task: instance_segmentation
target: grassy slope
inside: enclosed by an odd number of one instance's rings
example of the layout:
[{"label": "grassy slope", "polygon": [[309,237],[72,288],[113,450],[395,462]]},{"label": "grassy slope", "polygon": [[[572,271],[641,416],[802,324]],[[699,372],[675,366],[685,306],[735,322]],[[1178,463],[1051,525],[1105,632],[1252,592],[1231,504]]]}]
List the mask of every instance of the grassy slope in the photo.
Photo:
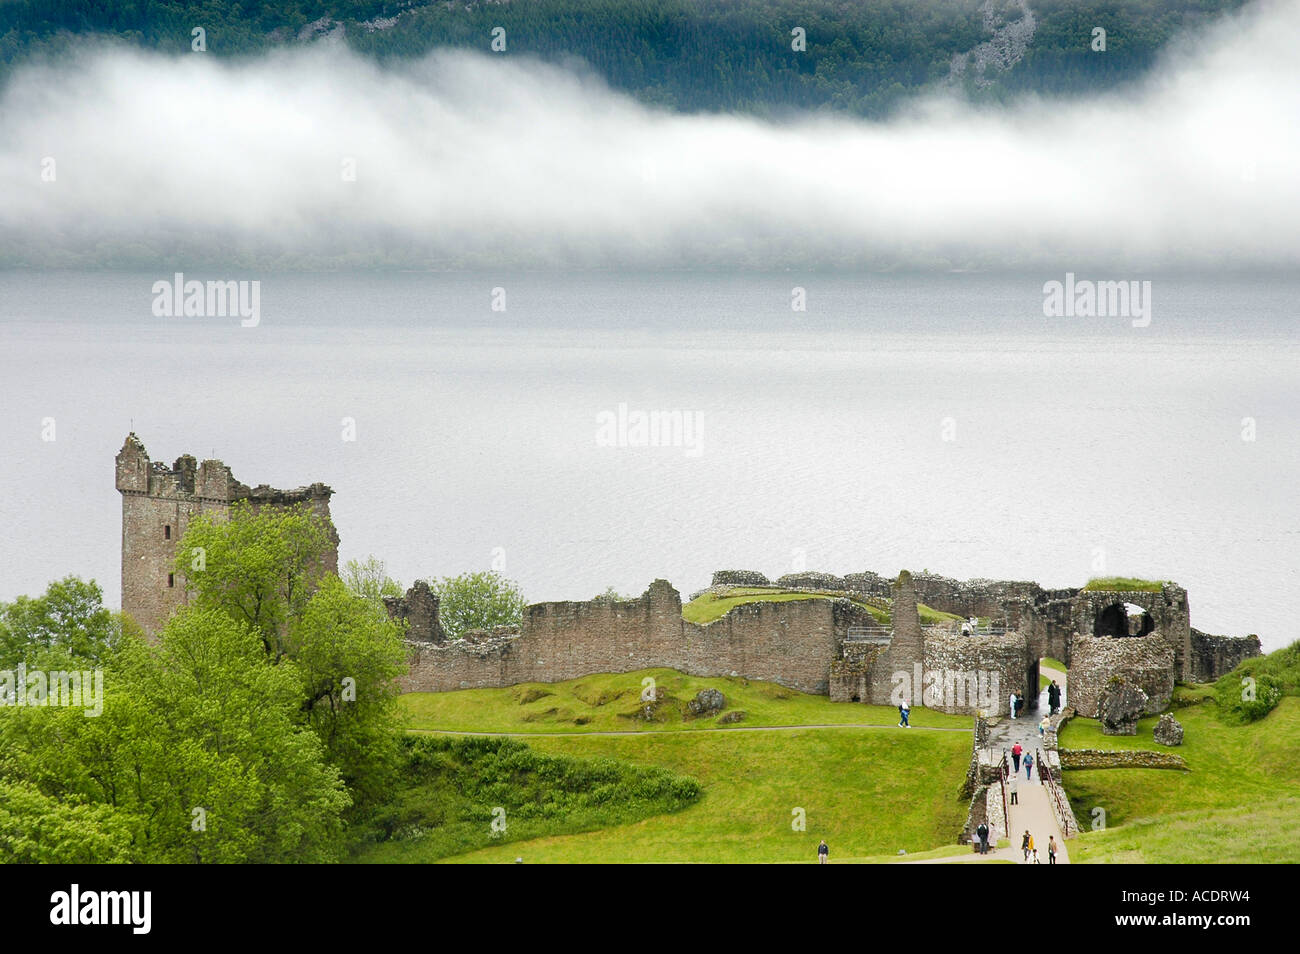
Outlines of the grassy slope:
[{"label": "grassy slope", "polygon": [[[899,714],[891,707],[833,703],[825,696],[806,694],[776,684],[729,677],[693,677],[668,669],[652,669],[620,674],[600,674],[560,683],[530,683],[502,689],[482,689],[443,693],[409,693],[399,699],[412,729],[524,733],[587,733],[595,731],[696,731],[717,728],[717,717],[691,719],[684,712],[685,704],[702,688],[720,689],[726,699],[725,713],[740,710],[747,714],[739,727],[841,724],[896,726]],[[642,679],[654,677],[658,690],[671,698],[658,712],[664,721],[648,722],[626,716],[641,710]],[[911,712],[912,725],[969,730],[969,718],[949,716],[918,707]]]},{"label": "grassy slope", "polygon": [[[1212,701],[1174,710],[1185,729],[1184,745],[1175,750],[1187,760],[1191,771],[1132,769],[1069,771],[1064,774],[1065,787],[1086,834],[1070,842],[1070,855],[1073,862],[1137,862],[1160,863],[1300,861],[1300,698],[1286,697],[1269,717],[1249,725],[1229,726],[1219,721]],[[1141,719],[1137,737],[1107,737],[1094,720],[1077,719],[1068,724],[1060,739],[1062,747],[1076,748],[1169,750],[1154,743],[1151,736],[1157,718]],[[1105,809],[1107,831],[1091,832],[1093,808]]]},{"label": "grassy slope", "polygon": [[700,795],[698,782],[676,773],[612,760],[584,760],[542,753],[517,740],[495,737],[421,735],[406,737],[402,751],[406,761],[391,802],[377,813],[370,828],[356,846],[352,860],[364,863],[427,863],[488,846],[547,836],[606,828],[681,809]]},{"label": "grassy slope", "polygon": [[[448,860],[470,862],[507,862],[518,856],[529,862],[814,862],[818,839],[825,838],[838,859],[894,856],[899,848],[912,852],[950,845],[964,819],[965,803],[956,796],[969,758],[969,737],[964,733],[916,732],[894,729],[801,729],[775,732],[665,733],[641,736],[583,736],[536,739],[529,743],[541,751],[589,757],[610,756],[639,765],[663,767],[699,779],[705,790],[699,801],[682,811],[608,829],[483,849]],[[795,807],[806,811],[806,832],[793,831],[791,823]]]},{"label": "grassy slope", "polygon": [[[681,812],[587,833],[545,837],[458,855],[456,861],[602,861],[813,861],[817,841],[825,836],[837,860],[890,861],[900,847],[911,853],[949,846],[964,819],[965,803],[957,797],[969,756],[969,720],[917,708],[911,713],[913,725],[962,730],[947,732],[897,730],[895,709],[841,704],[769,683],[727,678],[696,678],[661,668],[626,674],[590,676],[564,683],[434,694],[407,694],[400,699],[415,729],[494,732],[562,732],[562,737],[534,737],[528,745],[544,753],[584,757],[611,756],[639,766],[661,767],[700,780],[705,790],[699,801]],[[719,688],[727,698],[726,712],[743,708],[750,716],[740,726],[865,723],[881,728],[790,729],[763,733],[717,727],[715,718],[685,719],[676,705],[662,708],[666,722],[649,724],[618,717],[640,707],[641,680],[648,675],[680,703],[704,687]],[[806,810],[807,831],[791,830],[792,808]],[[592,731],[654,730],[644,735],[596,736]],[[540,692],[552,693],[520,704]]]}]

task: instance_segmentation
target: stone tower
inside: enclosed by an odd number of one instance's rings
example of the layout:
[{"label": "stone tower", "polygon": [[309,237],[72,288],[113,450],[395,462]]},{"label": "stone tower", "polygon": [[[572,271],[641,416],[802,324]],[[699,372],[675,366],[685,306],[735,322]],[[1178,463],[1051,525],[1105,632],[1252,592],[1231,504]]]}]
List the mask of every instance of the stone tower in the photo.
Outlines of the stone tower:
[{"label": "stone tower", "polygon": [[[131,432],[116,457],[115,484],[122,497],[122,609],[151,636],[158,634],[174,610],[185,602],[185,583],[173,570],[177,547],[191,519],[202,513],[227,514],[232,503],[245,499],[256,509],[266,506],[285,507],[307,502],[314,513],[328,521],[331,488],[321,483],[283,492],[262,484],[254,489],[235,480],[229,468],[218,460],[204,460],[200,465],[192,455],[183,455],[169,467],[161,462],[152,462],[141,440]],[[331,546],[326,558],[324,570],[336,574],[338,536],[330,523]]]}]

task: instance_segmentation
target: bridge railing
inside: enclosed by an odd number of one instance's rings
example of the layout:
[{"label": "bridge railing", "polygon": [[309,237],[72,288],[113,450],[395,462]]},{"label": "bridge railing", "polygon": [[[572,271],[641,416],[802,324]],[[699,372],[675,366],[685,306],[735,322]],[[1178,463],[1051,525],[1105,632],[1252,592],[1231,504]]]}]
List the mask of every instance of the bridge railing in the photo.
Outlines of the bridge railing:
[{"label": "bridge railing", "polygon": [[999,780],[1000,784],[1002,807],[1004,822],[1004,829],[1009,839],[1011,836],[1011,830],[1009,820],[1009,807],[1007,791],[1007,783],[1009,775],[1009,767],[1006,750],[1002,752],[1001,764],[1001,768]]},{"label": "bridge railing", "polygon": [[854,625],[848,627],[845,638],[845,643],[856,645],[888,645],[892,640],[892,628],[882,625]]},{"label": "bridge railing", "polygon": [[1043,750],[1038,748],[1037,764],[1040,783],[1046,785],[1064,838],[1071,837],[1078,833],[1077,823],[1070,808],[1059,783],[1046,763]]}]

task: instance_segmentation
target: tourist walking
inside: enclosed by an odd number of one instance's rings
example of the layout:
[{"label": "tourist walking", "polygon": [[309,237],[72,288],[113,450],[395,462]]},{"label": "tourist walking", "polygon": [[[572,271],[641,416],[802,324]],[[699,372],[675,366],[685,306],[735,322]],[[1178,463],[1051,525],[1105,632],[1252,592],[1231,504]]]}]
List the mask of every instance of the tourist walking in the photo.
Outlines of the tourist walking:
[{"label": "tourist walking", "polygon": [[1009,804],[1014,805],[1018,805],[1017,786],[1017,774],[1012,773],[1009,777],[1008,782],[1010,799]]},{"label": "tourist walking", "polygon": [[988,853],[989,834],[989,829],[986,823],[981,821],[976,830],[979,841],[980,854],[985,855]]},{"label": "tourist walking", "polygon": [[1031,781],[1032,777],[1031,772],[1034,761],[1032,753],[1026,753],[1023,762],[1026,771],[1027,781]]},{"label": "tourist walking", "polygon": [[824,864],[828,863],[829,848],[825,840],[822,839],[818,847],[818,860],[820,864]]},{"label": "tourist walking", "polygon": [[1049,714],[1054,716],[1059,711],[1061,703],[1061,691],[1060,687],[1055,680],[1052,680],[1048,688]]},{"label": "tourist walking", "polygon": [[1016,717],[1017,706],[1018,700],[1017,696],[1014,692],[1010,694],[1009,701],[1010,717],[1014,720]]},{"label": "tourist walking", "polygon": [[1031,854],[1034,850],[1034,845],[1032,836],[1028,830],[1025,830],[1022,840],[1022,849],[1024,856],[1024,862],[1028,863]]},{"label": "tourist walking", "polygon": [[1011,753],[1013,761],[1013,774],[1018,772],[1020,769],[1020,763],[1022,751],[1022,747],[1018,741],[1013,746]]},{"label": "tourist walking", "polygon": [[1049,835],[1048,853],[1049,855],[1049,864],[1052,865],[1056,864],[1056,859],[1057,847],[1053,836]]},{"label": "tourist walking", "polygon": [[1050,727],[1050,718],[1045,715],[1038,725],[1038,728],[1040,738],[1045,738],[1046,733]]},{"label": "tourist walking", "polygon": [[905,701],[898,706],[899,709],[900,719],[899,727],[909,728],[910,726],[909,719],[910,709]]}]

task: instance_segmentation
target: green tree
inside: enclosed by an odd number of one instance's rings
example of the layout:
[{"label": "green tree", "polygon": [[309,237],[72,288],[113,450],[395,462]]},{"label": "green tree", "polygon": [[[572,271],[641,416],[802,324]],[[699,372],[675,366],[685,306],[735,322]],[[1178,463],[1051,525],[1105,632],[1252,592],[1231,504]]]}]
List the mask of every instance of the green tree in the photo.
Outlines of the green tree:
[{"label": "green tree", "polygon": [[518,585],[495,571],[481,571],[443,578],[430,585],[431,589],[440,599],[439,618],[444,631],[449,639],[460,639],[467,630],[520,623],[527,603]]},{"label": "green tree", "polygon": [[22,661],[30,666],[43,664],[43,660],[71,658],[93,666],[108,658],[122,634],[121,618],[103,607],[101,589],[93,580],[88,582],[71,575],[50,584],[43,595],[36,597],[21,596],[11,603],[0,603],[0,668],[13,669]]},{"label": "green tree", "polygon": [[363,560],[351,559],[347,561],[339,577],[352,593],[367,600],[383,618],[387,618],[387,611],[383,602],[384,597],[401,597],[405,591],[400,583],[387,575],[385,562],[372,555]]},{"label": "green tree", "polygon": [[177,569],[201,565],[186,577],[193,607],[215,611],[259,634],[268,660],[291,671],[298,684],[297,720],[317,734],[328,759],[350,788],[356,814],[386,795],[396,761],[395,736],[401,728],[396,709],[396,679],[405,669],[405,652],[398,625],[389,618],[381,600],[384,595],[400,595],[400,586],[385,574],[383,563],[373,557],[345,565],[346,583],[320,569],[330,543],[329,526],[305,508],[255,511],[239,506],[227,522],[195,521],[187,530],[179,549]]},{"label": "green tree", "polygon": [[[154,645],[138,639],[125,639],[106,672],[103,714],[94,719],[72,708],[13,708],[0,711],[0,779],[23,797],[20,818],[51,806],[32,797],[31,789],[59,805],[58,816],[85,829],[77,843],[103,860],[118,860],[124,830],[131,832],[131,862],[315,862],[337,860],[342,850],[342,814],[351,800],[337,770],[327,762],[324,745],[302,721],[300,678],[292,666],[275,665],[252,627],[217,610],[186,607],[171,618]],[[100,807],[77,813],[78,806]],[[32,852],[18,845],[15,854]]]},{"label": "green tree", "polygon": [[398,689],[394,680],[406,669],[406,655],[398,626],[385,615],[376,615],[372,603],[334,577],[327,577],[309,600],[303,615],[291,628],[289,655],[300,677],[305,720],[324,744],[328,760],[337,767],[361,809],[384,798],[398,762],[397,742],[402,726],[395,706]]},{"label": "green tree", "polygon": [[0,779],[0,864],[91,864],[127,862],[131,859],[132,838],[130,819],[107,805],[66,803],[42,794],[35,786],[25,782],[11,782]]},{"label": "green tree", "polygon": [[219,609],[233,619],[247,624],[262,640],[267,653],[278,660],[285,654],[284,640],[289,620],[302,615],[314,583],[323,575],[325,558],[331,546],[330,525],[315,515],[305,503],[289,508],[252,509],[245,501],[231,506],[228,520],[219,521],[205,514],[190,523],[179,546],[174,569],[184,579],[191,603],[198,608]]}]

